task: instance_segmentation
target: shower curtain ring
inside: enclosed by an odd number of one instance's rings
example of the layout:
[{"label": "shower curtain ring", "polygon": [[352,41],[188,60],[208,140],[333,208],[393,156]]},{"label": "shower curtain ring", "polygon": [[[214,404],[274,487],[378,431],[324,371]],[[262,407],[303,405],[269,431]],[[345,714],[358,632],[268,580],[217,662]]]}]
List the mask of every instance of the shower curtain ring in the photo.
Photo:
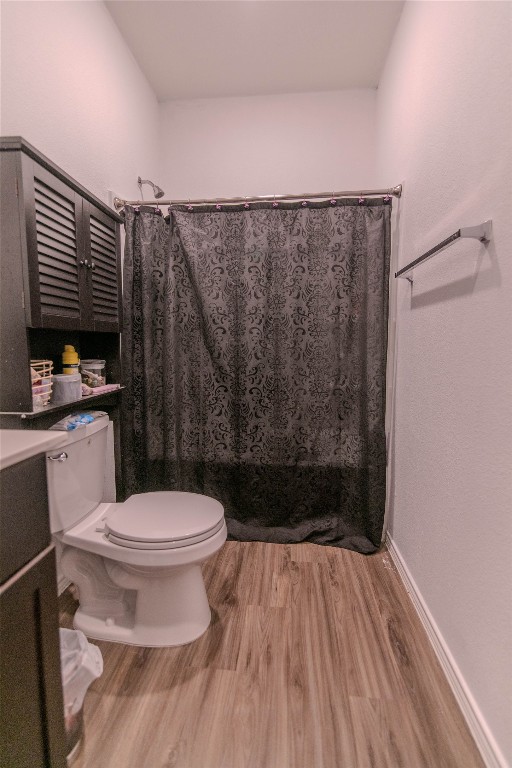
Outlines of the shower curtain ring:
[{"label": "shower curtain ring", "polygon": [[330,200],[330,204],[334,206],[335,206],[337,202],[335,198],[334,192],[332,192],[332,195]]},{"label": "shower curtain ring", "polygon": [[275,208],[277,208],[279,204],[276,199],[276,195],[274,195],[274,197],[272,205]]},{"label": "shower curtain ring", "polygon": [[191,204],[190,198],[188,202],[187,209],[189,211],[193,211],[193,206]]},{"label": "shower curtain ring", "polygon": [[244,206],[245,209],[249,209],[250,208],[250,204],[247,201],[247,197],[245,197],[245,201]]}]

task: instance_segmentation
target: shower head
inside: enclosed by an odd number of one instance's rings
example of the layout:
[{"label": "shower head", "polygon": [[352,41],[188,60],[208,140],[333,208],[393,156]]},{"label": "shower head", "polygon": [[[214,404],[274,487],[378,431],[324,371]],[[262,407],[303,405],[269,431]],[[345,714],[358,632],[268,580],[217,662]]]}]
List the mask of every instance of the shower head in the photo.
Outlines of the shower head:
[{"label": "shower head", "polygon": [[139,175],[137,182],[141,193],[141,197],[143,200],[142,185],[145,184],[149,184],[153,189],[155,199],[159,199],[164,196],[164,191],[158,186],[149,180],[142,180]]}]

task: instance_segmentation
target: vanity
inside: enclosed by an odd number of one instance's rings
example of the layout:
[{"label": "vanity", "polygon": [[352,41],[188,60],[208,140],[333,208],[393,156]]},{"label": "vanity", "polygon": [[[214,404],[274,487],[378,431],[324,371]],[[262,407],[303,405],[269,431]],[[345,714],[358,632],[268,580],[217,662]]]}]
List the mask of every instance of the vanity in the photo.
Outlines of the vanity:
[{"label": "vanity", "polygon": [[59,447],[65,441],[65,433],[42,430],[0,430],[0,765],[16,768],[66,768],[66,751],[59,643],[55,548],[51,541],[47,492],[45,452]]}]

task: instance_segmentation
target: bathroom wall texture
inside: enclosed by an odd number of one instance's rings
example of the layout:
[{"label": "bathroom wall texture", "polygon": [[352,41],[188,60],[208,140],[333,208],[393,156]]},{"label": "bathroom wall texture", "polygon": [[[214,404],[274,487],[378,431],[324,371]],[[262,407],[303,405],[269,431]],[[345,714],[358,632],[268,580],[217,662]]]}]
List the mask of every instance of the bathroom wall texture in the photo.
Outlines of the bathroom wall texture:
[{"label": "bathroom wall texture", "polygon": [[375,123],[376,91],[369,89],[345,91],[193,100],[162,103],[162,170],[159,183],[174,198],[206,198],[308,192],[339,191],[364,188],[373,182],[375,165]]},{"label": "bathroom wall texture", "polygon": [[398,280],[398,346],[392,502],[389,520],[391,537],[476,706],[489,729],[488,736],[504,766],[512,764],[511,700],[512,584],[512,300],[512,148],[512,46],[511,4],[507,2],[407,2],[378,89],[379,144],[378,153],[381,180],[392,178],[405,184],[400,209],[399,263],[401,267],[461,227],[493,219],[494,237],[488,248],[474,240],[462,240],[414,271],[414,285]]},{"label": "bathroom wall texture", "polygon": [[43,0],[39,2],[2,2],[1,7],[1,135],[20,135],[107,204],[109,189],[127,198],[138,197],[137,177],[157,177],[159,108],[155,95],[140,70],[103,3],[94,1],[54,2]]}]

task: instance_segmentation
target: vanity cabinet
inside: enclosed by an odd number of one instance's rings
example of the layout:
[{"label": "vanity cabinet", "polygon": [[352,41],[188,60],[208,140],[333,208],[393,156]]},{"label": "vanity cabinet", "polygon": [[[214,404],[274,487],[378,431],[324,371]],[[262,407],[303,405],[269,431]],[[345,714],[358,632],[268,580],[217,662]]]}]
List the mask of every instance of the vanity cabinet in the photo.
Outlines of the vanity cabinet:
[{"label": "vanity cabinet", "polygon": [[0,765],[12,768],[66,768],[66,750],[62,686],[60,670],[55,553],[54,547],[50,546],[0,589],[1,654],[0,659]]},{"label": "vanity cabinet", "polygon": [[0,434],[0,629],[0,765],[10,768],[66,768],[66,745],[60,657],[55,551],[50,531],[44,450],[60,444],[61,434],[48,432],[28,433],[2,430]]}]

